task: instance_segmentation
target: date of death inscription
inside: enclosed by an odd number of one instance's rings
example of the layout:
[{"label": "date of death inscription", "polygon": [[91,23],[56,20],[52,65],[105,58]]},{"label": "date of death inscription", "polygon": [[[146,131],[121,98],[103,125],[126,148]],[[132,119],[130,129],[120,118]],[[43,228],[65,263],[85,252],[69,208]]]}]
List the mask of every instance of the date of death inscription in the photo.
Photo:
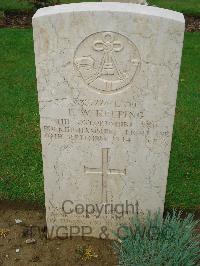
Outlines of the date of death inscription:
[{"label": "date of death inscription", "polygon": [[[44,117],[42,120],[41,132],[42,131],[43,138],[51,140],[77,141],[100,142],[106,141],[126,143],[130,143],[134,139],[140,137],[145,137],[150,131],[159,130],[159,126],[157,122],[144,119],[144,114],[142,110],[138,110],[138,108],[133,108],[133,106],[123,106],[123,108],[119,108],[119,106],[114,106],[114,108],[105,108],[106,106],[99,108],[91,108],[92,106],[79,105],[74,107],[65,109],[65,113],[58,118],[50,118]],[[167,134],[167,132],[162,132],[162,134]]]}]

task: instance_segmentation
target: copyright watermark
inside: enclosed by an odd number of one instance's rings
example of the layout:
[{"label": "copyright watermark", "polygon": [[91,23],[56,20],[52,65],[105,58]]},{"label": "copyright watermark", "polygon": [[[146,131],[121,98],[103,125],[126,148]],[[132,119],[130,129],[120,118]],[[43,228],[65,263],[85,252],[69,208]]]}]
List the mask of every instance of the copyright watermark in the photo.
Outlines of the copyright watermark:
[{"label": "copyright watermark", "polygon": [[73,201],[69,200],[65,200],[62,205],[62,209],[64,213],[66,216],[72,214],[80,215],[84,215],[87,219],[88,218],[92,215],[96,217],[97,218],[99,218],[104,215],[111,215],[115,217],[113,218],[121,218],[125,216],[126,215],[134,214],[138,214],[139,205],[137,200],[135,204],[129,203],[127,199],[123,205],[123,203],[119,203],[111,204],[113,203],[97,204],[90,204],[74,203]]}]

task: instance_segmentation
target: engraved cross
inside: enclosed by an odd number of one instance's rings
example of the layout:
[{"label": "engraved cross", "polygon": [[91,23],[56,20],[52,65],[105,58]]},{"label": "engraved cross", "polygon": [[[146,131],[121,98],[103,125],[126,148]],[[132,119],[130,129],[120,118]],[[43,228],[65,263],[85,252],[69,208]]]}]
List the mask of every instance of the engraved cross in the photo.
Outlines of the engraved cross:
[{"label": "engraved cross", "polygon": [[107,198],[107,180],[109,175],[126,175],[126,169],[121,170],[115,169],[109,169],[108,161],[108,157],[109,149],[107,148],[102,148],[102,163],[101,168],[89,168],[85,166],[84,167],[84,172],[87,174],[98,174],[102,176],[102,189],[101,193],[102,203],[106,203],[108,199]]}]

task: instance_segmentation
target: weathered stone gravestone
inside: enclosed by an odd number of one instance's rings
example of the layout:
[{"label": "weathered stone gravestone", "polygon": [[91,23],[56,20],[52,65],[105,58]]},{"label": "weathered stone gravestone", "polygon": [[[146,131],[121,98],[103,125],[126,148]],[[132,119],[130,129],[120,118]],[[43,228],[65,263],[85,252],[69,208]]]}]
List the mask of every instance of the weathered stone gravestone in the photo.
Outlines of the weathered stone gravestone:
[{"label": "weathered stone gravestone", "polygon": [[109,0],[102,0],[102,2],[115,2],[128,3],[139,4],[143,4],[147,5],[147,1],[143,0],[111,0],[113,1]]},{"label": "weathered stone gravestone", "polygon": [[49,237],[87,234],[91,236],[113,238],[111,230],[118,230],[120,225],[128,222],[135,212],[141,216],[145,215],[149,209],[153,213],[159,209],[163,211],[175,109],[184,31],[184,19],[182,14],[157,8],[131,4],[109,3],[85,3],[58,6],[41,9],[34,15],[33,22],[40,114],[47,220]]}]

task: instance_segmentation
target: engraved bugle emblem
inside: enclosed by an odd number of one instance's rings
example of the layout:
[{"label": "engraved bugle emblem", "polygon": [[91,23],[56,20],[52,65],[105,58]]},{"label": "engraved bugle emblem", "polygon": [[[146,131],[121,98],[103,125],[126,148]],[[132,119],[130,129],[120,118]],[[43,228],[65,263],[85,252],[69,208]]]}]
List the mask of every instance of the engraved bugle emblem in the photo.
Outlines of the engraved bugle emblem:
[{"label": "engraved bugle emblem", "polygon": [[101,93],[114,93],[121,90],[129,84],[132,80],[138,70],[139,70],[141,61],[137,47],[126,37],[118,33],[110,32],[100,32],[91,35],[81,42],[77,49],[75,53],[74,59],[74,63],[77,70],[87,85],[95,89]]}]

